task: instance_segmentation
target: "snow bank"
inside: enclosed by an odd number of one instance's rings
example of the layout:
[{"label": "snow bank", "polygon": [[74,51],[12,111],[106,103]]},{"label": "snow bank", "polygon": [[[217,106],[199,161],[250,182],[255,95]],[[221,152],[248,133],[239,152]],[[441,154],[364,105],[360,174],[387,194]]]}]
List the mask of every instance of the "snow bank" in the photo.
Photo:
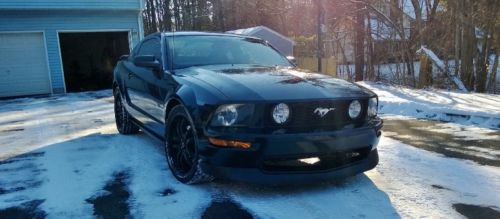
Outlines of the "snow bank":
[{"label": "snow bank", "polygon": [[391,86],[370,82],[358,82],[358,84],[374,91],[379,97],[379,112],[382,114],[390,114],[443,121],[452,122],[469,125],[475,125],[488,128],[500,129],[500,95],[469,93],[463,93],[441,90],[420,90]]}]

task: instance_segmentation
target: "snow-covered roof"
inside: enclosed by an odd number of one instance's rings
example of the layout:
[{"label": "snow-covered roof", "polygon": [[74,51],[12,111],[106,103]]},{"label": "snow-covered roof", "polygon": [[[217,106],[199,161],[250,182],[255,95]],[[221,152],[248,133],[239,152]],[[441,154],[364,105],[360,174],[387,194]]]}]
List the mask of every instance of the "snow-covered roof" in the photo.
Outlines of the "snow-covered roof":
[{"label": "snow-covered roof", "polygon": [[242,35],[252,36],[256,33],[262,30],[268,31],[289,42],[295,44],[295,42],[289,38],[280,33],[275,31],[272,29],[265,26],[255,26],[257,27],[252,27],[248,28],[233,30],[225,32],[228,33]]},{"label": "snow-covered roof", "polygon": [[230,33],[242,35],[249,35],[253,33],[258,31],[259,30],[261,26],[257,26],[257,27],[246,28],[244,29],[240,29],[229,31],[226,32],[229,33]]}]

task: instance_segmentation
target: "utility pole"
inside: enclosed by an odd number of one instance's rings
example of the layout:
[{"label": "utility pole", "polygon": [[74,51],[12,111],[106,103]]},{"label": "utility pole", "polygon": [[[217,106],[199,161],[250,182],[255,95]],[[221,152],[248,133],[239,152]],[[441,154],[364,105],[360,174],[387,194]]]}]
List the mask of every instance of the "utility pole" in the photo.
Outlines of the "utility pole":
[{"label": "utility pole", "polygon": [[324,12],[323,7],[322,0],[316,0],[317,8],[317,48],[318,68],[318,72],[321,73],[322,71],[322,67],[323,49],[323,41],[322,37],[324,30]]}]

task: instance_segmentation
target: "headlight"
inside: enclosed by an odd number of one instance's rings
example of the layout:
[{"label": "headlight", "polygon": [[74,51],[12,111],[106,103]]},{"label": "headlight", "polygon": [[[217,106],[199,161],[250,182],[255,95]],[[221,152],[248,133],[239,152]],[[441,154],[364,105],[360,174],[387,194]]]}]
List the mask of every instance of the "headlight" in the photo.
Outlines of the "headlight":
[{"label": "headlight", "polygon": [[273,108],[272,114],[274,121],[278,124],[283,124],[288,121],[290,115],[290,111],[289,106],[283,103],[280,103]]},{"label": "headlight", "polygon": [[237,104],[229,104],[227,105],[223,105],[217,108],[212,118],[211,123],[212,126],[225,126],[246,125],[247,122],[250,121],[252,114],[253,116],[254,107],[253,105]]},{"label": "headlight", "polygon": [[349,115],[351,119],[355,119],[359,117],[361,113],[361,105],[359,101],[357,100],[353,100],[355,101],[352,101],[349,107]]},{"label": "headlight", "polygon": [[373,117],[377,116],[378,110],[378,101],[377,97],[372,97],[374,98],[370,98],[369,101],[367,115],[368,113],[368,117]]},{"label": "headlight", "polygon": [[236,121],[238,117],[238,113],[236,109],[237,106],[235,105],[226,105],[218,108],[215,114],[215,118],[217,122],[223,126],[229,126],[233,125]]}]

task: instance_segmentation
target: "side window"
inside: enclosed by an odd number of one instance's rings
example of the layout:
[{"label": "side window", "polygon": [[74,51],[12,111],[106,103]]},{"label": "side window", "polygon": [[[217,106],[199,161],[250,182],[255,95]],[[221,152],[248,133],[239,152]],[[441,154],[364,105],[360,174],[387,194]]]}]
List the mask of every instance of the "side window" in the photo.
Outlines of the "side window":
[{"label": "side window", "polygon": [[155,38],[156,39],[151,39],[144,42],[142,44],[137,54],[138,55],[154,55],[157,59],[157,60],[161,61],[161,45],[159,40]]}]

